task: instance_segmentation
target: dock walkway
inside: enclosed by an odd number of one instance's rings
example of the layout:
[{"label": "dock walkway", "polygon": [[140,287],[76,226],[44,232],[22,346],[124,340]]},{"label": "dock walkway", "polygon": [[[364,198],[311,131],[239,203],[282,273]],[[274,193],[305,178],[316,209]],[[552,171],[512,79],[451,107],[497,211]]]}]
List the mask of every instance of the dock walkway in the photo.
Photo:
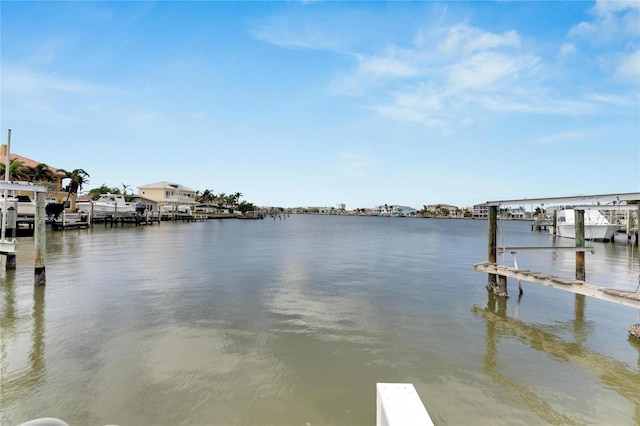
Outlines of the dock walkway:
[{"label": "dock walkway", "polygon": [[513,268],[490,262],[483,262],[472,265],[476,271],[510,277],[543,285],[615,303],[640,309],[640,293],[608,288],[584,282],[579,280],[562,278],[557,276],[529,270]]}]

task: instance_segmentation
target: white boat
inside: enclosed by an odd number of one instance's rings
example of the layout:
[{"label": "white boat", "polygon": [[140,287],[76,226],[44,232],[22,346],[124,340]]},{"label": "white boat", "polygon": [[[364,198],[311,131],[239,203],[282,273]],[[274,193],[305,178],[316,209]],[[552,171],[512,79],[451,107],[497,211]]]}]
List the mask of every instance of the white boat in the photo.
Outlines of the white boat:
[{"label": "white boat", "polygon": [[[7,209],[12,208],[17,201],[17,214],[19,217],[30,216],[35,216],[35,202],[31,200],[28,196],[19,195],[17,196],[9,196],[7,199]],[[4,204],[4,200],[3,196],[0,200],[0,212]]]},{"label": "white boat", "polygon": [[174,214],[174,213],[178,215],[191,215],[192,211],[190,206],[186,205],[178,205],[172,204],[170,205],[165,205],[161,207],[161,212],[164,214]]},{"label": "white boat", "polygon": [[[585,240],[598,241],[610,241],[619,227],[615,224],[611,224],[597,209],[586,209],[584,212],[584,236]],[[558,210],[556,226],[556,235],[562,237],[575,239],[575,213],[574,209],[566,209],[562,210]],[[553,227],[549,227],[549,232],[553,234]]]},{"label": "white boat", "polygon": [[120,194],[115,194],[107,193],[105,194],[101,194],[97,200],[93,201],[77,202],[76,205],[77,209],[88,214],[91,213],[95,216],[108,215],[124,216],[136,214],[136,203],[132,203],[126,202],[124,195]]}]

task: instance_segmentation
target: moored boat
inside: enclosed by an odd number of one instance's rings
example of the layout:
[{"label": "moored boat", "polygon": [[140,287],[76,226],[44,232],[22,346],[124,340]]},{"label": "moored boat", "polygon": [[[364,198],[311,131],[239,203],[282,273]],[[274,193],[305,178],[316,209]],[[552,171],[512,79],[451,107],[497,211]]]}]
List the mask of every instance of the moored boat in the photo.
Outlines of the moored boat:
[{"label": "moored boat", "polygon": [[[618,226],[609,222],[605,216],[600,213],[597,209],[586,209],[584,212],[584,236],[585,240],[598,241],[611,241],[618,228]],[[558,210],[555,232],[557,236],[575,239],[575,209]],[[554,233],[553,227],[549,227],[549,232]]]},{"label": "moored boat", "polygon": [[168,205],[161,206],[161,210],[162,214],[168,214],[187,215],[191,215],[192,213],[191,207],[187,205],[181,205],[172,204]]},{"label": "moored boat", "polygon": [[76,203],[76,207],[81,211],[87,213],[91,213],[94,215],[108,215],[123,216],[136,214],[136,203],[130,203],[126,201],[124,195],[120,194],[105,193],[100,195],[99,199],[92,201],[80,202]]}]

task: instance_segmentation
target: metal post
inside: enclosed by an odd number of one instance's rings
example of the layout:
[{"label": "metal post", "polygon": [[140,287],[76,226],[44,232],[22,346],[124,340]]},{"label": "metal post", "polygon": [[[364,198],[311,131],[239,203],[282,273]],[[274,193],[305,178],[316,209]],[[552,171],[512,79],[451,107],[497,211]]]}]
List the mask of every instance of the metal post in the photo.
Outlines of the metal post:
[{"label": "metal post", "polygon": [[[4,189],[3,197],[2,220],[0,238],[4,242],[6,233],[7,209],[8,190]],[[5,182],[10,183],[10,153],[11,133],[11,129],[8,129],[8,134],[6,154],[5,169]]]},{"label": "metal post", "polygon": [[35,258],[34,285],[37,287],[46,285],[45,262],[46,245],[45,198],[45,192],[37,192],[35,195],[36,203],[35,226],[34,234],[35,244]]},{"label": "metal post", "polygon": [[[576,247],[585,247],[585,241],[584,236],[585,232],[584,215],[584,210],[574,210],[575,220],[575,235]],[[576,280],[585,281],[586,277],[585,268],[585,255],[584,251],[576,251]]]}]

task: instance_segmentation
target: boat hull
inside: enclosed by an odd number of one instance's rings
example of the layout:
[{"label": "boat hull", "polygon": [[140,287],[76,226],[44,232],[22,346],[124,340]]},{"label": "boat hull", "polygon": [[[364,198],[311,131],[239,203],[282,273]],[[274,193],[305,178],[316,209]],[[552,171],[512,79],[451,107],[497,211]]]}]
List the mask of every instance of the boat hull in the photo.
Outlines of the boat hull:
[{"label": "boat hull", "polygon": [[117,205],[105,203],[96,202],[90,203],[77,203],[77,209],[88,214],[92,213],[95,216],[103,216],[107,215],[118,216],[127,216],[136,214],[136,207],[132,205]]},{"label": "boat hull", "polygon": [[[617,230],[617,225],[605,224],[607,225],[585,225],[584,236],[585,240],[594,241],[602,241],[606,242],[612,239]],[[575,239],[575,225],[565,224],[557,225],[556,234],[558,236],[568,238]],[[553,233],[552,227],[550,227],[548,232]]]}]

